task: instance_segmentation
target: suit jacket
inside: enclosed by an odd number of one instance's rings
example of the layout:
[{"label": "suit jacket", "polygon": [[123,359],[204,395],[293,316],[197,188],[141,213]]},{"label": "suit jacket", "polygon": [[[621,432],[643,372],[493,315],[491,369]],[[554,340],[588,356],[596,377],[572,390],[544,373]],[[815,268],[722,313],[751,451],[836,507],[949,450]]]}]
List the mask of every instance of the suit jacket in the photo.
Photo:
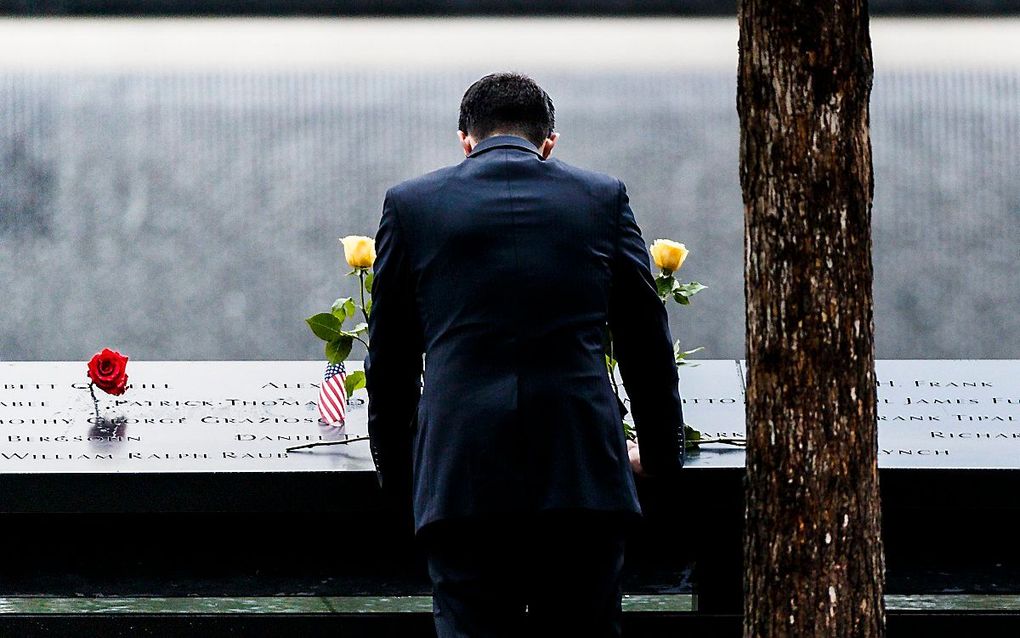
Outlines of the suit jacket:
[{"label": "suit jacket", "polygon": [[530,141],[513,135],[498,135],[482,140],[462,162],[395,185],[386,191],[376,242],[366,374],[370,444],[383,491],[412,502],[416,531],[436,520],[485,514],[571,508],[640,513],[617,402],[606,369],[604,342],[607,327],[611,330],[639,441],[642,464],[649,474],[669,474],[682,466],[684,445],[682,408],[666,310],[656,293],[647,249],[621,180],[542,156]]}]

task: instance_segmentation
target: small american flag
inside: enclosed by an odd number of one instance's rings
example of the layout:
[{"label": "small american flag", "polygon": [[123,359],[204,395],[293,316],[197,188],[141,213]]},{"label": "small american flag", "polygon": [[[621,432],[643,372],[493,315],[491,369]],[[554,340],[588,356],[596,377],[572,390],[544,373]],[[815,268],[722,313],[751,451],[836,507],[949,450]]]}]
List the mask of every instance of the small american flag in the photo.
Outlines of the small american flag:
[{"label": "small american flag", "polygon": [[345,387],[346,371],[342,362],[334,364],[328,364],[325,370],[323,383],[321,384],[318,399],[318,408],[321,420],[328,424],[340,426],[345,423],[347,400],[347,395]]}]

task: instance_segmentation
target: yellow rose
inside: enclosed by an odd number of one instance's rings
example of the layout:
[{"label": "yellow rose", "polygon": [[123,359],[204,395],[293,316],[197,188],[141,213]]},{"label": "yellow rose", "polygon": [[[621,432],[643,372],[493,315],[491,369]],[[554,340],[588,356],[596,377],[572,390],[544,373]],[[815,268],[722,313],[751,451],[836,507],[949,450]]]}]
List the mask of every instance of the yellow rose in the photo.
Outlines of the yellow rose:
[{"label": "yellow rose", "polygon": [[372,237],[353,235],[349,235],[339,239],[343,245],[346,260],[352,268],[370,268],[374,263],[376,256],[374,241]]},{"label": "yellow rose", "polygon": [[680,268],[689,253],[684,244],[666,239],[656,239],[651,246],[650,251],[655,264],[661,269],[674,272]]}]

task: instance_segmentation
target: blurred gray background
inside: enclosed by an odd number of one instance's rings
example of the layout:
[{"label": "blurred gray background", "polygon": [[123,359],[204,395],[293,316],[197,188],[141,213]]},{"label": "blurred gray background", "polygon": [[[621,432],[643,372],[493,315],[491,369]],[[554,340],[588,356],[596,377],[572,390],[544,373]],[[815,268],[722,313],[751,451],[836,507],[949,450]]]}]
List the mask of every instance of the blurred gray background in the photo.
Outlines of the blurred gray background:
[{"label": "blurred gray background", "polygon": [[[0,360],[77,360],[109,345],[136,359],[321,359],[323,343],[312,336],[302,319],[355,292],[337,237],[348,234],[375,235],[385,189],[404,179],[463,159],[455,134],[460,97],[470,83],[493,68],[236,70],[39,70],[8,64],[0,73]],[[1020,255],[1020,65],[980,69],[884,68],[878,60],[873,90],[875,316],[878,358],[1020,358],[1017,278]],[[553,96],[561,139],[554,154],[565,161],[617,175],[625,181],[647,244],[662,236],[686,243],[691,253],[679,276],[709,285],[688,308],[671,306],[672,330],[687,347],[704,346],[703,358],[743,358],[742,209],[739,187],[735,68],[614,69],[583,67],[530,73]]]}]

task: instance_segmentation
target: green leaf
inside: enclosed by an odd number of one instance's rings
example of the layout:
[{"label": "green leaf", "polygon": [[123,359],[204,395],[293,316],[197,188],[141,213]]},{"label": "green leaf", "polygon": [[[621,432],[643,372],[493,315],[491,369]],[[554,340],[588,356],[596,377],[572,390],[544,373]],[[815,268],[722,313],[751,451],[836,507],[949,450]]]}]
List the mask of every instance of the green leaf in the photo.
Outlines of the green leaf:
[{"label": "green leaf", "polygon": [[699,347],[694,349],[685,351],[675,350],[674,355],[678,361],[684,359],[688,356],[704,349],[704,347]]},{"label": "green leaf", "polygon": [[330,313],[320,313],[306,319],[306,322],[314,334],[321,339],[328,342],[332,341],[342,334],[341,322],[337,317]]},{"label": "green leaf", "polygon": [[372,300],[371,298],[368,298],[365,303],[365,313],[371,315]]},{"label": "green leaf", "polygon": [[348,318],[354,317],[357,310],[357,306],[352,298],[346,298],[343,308],[345,313]]},{"label": "green leaf", "polygon": [[369,271],[366,275],[364,282],[366,292],[371,293],[373,281],[374,281],[374,272]]},{"label": "green leaf", "polygon": [[636,432],[633,425],[627,421],[625,419],[622,423],[623,430],[626,438],[631,441],[636,440]]},{"label": "green leaf", "polygon": [[673,348],[675,361],[678,366],[685,365],[690,365],[685,360],[688,356],[705,349],[704,347],[700,347],[685,351],[681,350],[680,341],[678,338],[674,344]]},{"label": "green leaf", "polygon": [[348,397],[351,397],[356,390],[366,387],[366,378],[363,371],[354,371],[346,376],[345,383],[345,387]]},{"label": "green leaf", "polygon": [[674,290],[675,286],[678,282],[671,276],[658,276],[655,280],[658,296],[664,297],[670,294]]},{"label": "green leaf", "polygon": [[351,297],[339,298],[335,300],[331,307],[331,312],[342,324],[348,317],[347,306],[348,302],[353,304]]},{"label": "green leaf", "polygon": [[694,448],[698,447],[698,443],[701,439],[702,435],[700,431],[688,425],[684,425],[685,439],[685,448]]},{"label": "green leaf", "polygon": [[686,284],[678,284],[673,291],[676,294],[680,294],[686,297],[690,297],[707,288],[708,287],[697,282],[691,282]]},{"label": "green leaf", "polygon": [[702,290],[706,289],[708,287],[696,282],[692,282],[685,284],[679,284],[673,288],[672,292],[674,300],[678,303],[684,305],[688,305],[690,302],[690,298]]},{"label": "green leaf", "polygon": [[354,334],[360,334],[368,329],[368,324],[365,322],[359,322],[350,332]]},{"label": "green leaf", "polygon": [[329,341],[325,346],[325,353],[327,360],[331,363],[339,363],[345,360],[351,351],[353,343],[353,337],[346,335],[340,335],[337,339]]}]

